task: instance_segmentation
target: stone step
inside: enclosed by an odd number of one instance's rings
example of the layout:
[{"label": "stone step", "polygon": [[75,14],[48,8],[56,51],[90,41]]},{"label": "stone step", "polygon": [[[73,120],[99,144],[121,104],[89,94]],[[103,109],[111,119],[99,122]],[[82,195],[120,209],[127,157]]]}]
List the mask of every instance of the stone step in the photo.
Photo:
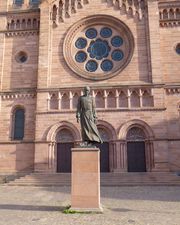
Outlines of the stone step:
[{"label": "stone step", "polygon": [[[105,183],[101,183],[101,186],[180,186],[180,182],[175,182],[171,183],[165,182],[156,182],[152,183],[148,182],[135,182],[137,183],[133,182],[134,183],[130,182],[129,183],[127,182],[122,182],[120,183],[115,183],[109,184]],[[12,182],[7,185],[9,186],[69,186],[72,184],[68,183],[40,183],[42,182],[36,183],[38,182],[32,183],[14,183]]]},{"label": "stone step", "polygon": [[[163,172],[156,172],[158,173],[152,172],[153,173],[148,172],[150,173],[101,173],[101,185],[104,186],[129,186],[150,185],[179,185],[180,187],[180,176],[175,175],[175,173]],[[40,173],[33,173],[25,176],[10,182],[5,185],[14,186],[66,186],[70,186],[71,184],[71,174],[69,173],[56,173],[52,174]]]}]

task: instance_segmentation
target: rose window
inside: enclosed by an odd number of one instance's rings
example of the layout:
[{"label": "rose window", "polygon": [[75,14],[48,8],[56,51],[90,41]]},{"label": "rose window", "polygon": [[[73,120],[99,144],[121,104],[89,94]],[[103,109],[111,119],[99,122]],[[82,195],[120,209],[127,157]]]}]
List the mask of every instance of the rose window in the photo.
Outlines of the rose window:
[{"label": "rose window", "polygon": [[129,63],[132,56],[134,47],[134,43],[132,35],[130,31],[125,24],[118,20],[112,17],[106,16],[97,16],[95,17],[91,17],[73,26],[70,30],[68,35],[66,36],[64,44],[64,56],[69,67],[80,76],[90,79],[94,80],[98,80],[107,79],[116,75],[122,71],[127,65]]}]

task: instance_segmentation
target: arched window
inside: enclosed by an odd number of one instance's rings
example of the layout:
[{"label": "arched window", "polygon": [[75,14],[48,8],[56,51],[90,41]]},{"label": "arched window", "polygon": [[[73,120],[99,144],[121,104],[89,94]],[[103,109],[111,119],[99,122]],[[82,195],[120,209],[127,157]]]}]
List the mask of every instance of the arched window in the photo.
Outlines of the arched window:
[{"label": "arched window", "polygon": [[57,133],[56,140],[57,143],[61,143],[74,142],[74,137],[72,133],[69,129],[65,128],[62,129]]},{"label": "arched window", "polygon": [[51,95],[50,104],[50,109],[55,110],[53,109],[58,109],[58,97],[56,93],[54,93]]},{"label": "arched window", "polygon": [[173,9],[170,9],[169,12],[169,19],[174,19],[174,13]]},{"label": "arched window", "polygon": [[124,107],[125,108],[129,107],[128,106],[128,99],[124,92],[121,92],[119,96],[119,107],[122,108]]},{"label": "arched window", "polygon": [[178,7],[176,10],[176,19],[180,19],[180,9]]},{"label": "arched window", "polygon": [[24,0],[15,0],[14,3],[14,4],[19,5],[21,6],[24,2]]},{"label": "arched window", "polygon": [[79,96],[76,92],[73,97],[73,109],[76,109],[77,107]]},{"label": "arched window", "polygon": [[134,107],[140,107],[140,99],[138,93],[135,91],[133,91],[130,98],[131,104],[132,109]]},{"label": "arched window", "polygon": [[115,94],[112,92],[110,92],[107,98],[107,107],[110,108],[115,108],[116,106],[116,101]]},{"label": "arched window", "polygon": [[153,107],[154,105],[153,101],[153,97],[146,91],[143,93],[142,100],[142,106],[145,107]]},{"label": "arched window", "polygon": [[69,97],[67,93],[64,93],[61,100],[61,109],[70,109],[70,101]]},{"label": "arched window", "polygon": [[128,141],[141,141],[145,140],[146,137],[144,132],[141,128],[137,127],[133,127],[128,131],[127,136],[128,137],[126,137]]},{"label": "arched window", "polygon": [[96,108],[105,108],[104,101],[103,93],[102,92],[98,92],[95,98]]},{"label": "arched window", "polygon": [[163,19],[168,19],[168,13],[166,9],[164,9],[163,12]]},{"label": "arched window", "polygon": [[13,138],[15,140],[22,140],[24,137],[24,129],[25,117],[25,113],[24,109],[20,108],[17,108],[14,112],[13,119],[14,119],[13,123],[14,121]]}]

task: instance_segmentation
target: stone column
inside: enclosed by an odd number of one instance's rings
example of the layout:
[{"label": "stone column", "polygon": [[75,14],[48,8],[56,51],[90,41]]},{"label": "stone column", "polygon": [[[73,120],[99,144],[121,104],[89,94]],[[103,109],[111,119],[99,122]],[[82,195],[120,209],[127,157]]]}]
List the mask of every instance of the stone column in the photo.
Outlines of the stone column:
[{"label": "stone column", "polygon": [[116,108],[119,108],[119,92],[120,91],[116,90],[116,96],[115,94],[116,102]]},{"label": "stone column", "polygon": [[146,161],[146,165],[147,165],[146,167],[148,172],[152,171],[154,168],[154,152],[153,141],[149,140],[145,142],[146,156],[147,154]]},{"label": "stone column", "polygon": [[143,92],[140,88],[139,92],[140,102],[140,108],[144,107],[143,106]]},{"label": "stone column", "polygon": [[51,110],[50,109],[50,106],[51,96],[48,92],[47,103],[47,111]]},{"label": "stone column", "polygon": [[71,208],[72,210],[83,211],[101,211],[100,198],[100,150],[97,148],[72,148],[72,173],[71,177],[72,181],[71,188]]},{"label": "stone column", "polygon": [[127,90],[128,104],[128,108],[131,108],[131,98],[130,100],[131,96],[131,91],[129,90]]},{"label": "stone column", "polygon": [[116,158],[116,162],[117,166],[115,170],[113,171],[118,172],[127,172],[127,159],[126,146],[126,142],[122,140],[122,141],[117,142],[116,145],[116,151],[117,153]]},{"label": "stone column", "polygon": [[105,104],[105,110],[107,107],[107,97],[108,95],[106,90],[104,90],[104,104],[105,102],[104,106]]},{"label": "stone column", "polygon": [[69,93],[70,107],[71,111],[73,108],[73,95],[71,91]]},{"label": "stone column", "polygon": [[62,96],[60,92],[58,92],[58,110],[61,110],[61,106]]},{"label": "stone column", "polygon": [[48,167],[49,171],[56,172],[56,167],[55,158],[56,160],[55,153],[55,147],[56,143],[55,142],[51,142],[50,144],[49,142],[48,157]]}]

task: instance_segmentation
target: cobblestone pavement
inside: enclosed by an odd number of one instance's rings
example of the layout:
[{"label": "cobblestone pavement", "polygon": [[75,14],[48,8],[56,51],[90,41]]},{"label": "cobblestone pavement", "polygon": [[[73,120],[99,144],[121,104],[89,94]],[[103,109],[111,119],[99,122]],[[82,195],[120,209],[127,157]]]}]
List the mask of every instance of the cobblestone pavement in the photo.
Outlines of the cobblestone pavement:
[{"label": "cobblestone pavement", "polygon": [[180,187],[101,187],[101,202],[104,208],[104,214],[63,214],[62,211],[64,207],[70,204],[70,188],[64,187],[20,187],[0,186],[0,225],[180,225]]}]

